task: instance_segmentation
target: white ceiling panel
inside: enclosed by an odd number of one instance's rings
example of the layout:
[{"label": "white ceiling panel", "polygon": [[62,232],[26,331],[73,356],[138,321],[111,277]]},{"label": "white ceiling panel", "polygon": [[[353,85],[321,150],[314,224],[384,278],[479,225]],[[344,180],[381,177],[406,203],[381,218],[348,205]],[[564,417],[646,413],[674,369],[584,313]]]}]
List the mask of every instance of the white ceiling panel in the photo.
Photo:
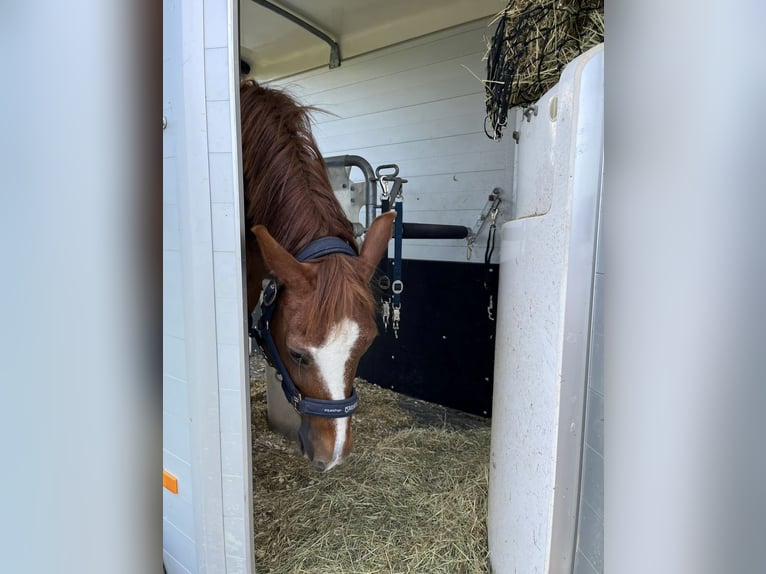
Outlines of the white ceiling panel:
[{"label": "white ceiling panel", "polygon": [[[335,40],[340,46],[341,61],[394,44],[478,19],[491,17],[506,8],[507,0],[292,0],[271,2],[306,20]],[[328,44],[289,20],[250,0],[240,0],[240,36],[241,56],[251,67],[251,76],[261,81],[284,77],[315,68],[329,66],[330,48]]]}]

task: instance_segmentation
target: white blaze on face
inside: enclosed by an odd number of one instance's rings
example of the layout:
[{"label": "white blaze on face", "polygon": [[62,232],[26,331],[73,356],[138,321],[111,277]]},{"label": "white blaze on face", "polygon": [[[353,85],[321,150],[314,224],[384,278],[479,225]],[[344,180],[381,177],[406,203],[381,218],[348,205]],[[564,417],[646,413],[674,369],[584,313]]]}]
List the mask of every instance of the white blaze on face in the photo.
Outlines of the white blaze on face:
[{"label": "white blaze on face", "polygon": [[[321,347],[309,348],[323,382],[332,400],[341,400],[346,398],[344,381],[346,367],[351,351],[359,336],[359,327],[357,323],[346,318],[332,328]],[[334,419],[336,434],[333,457],[328,465],[328,469],[337,462],[342,453],[348,426],[348,417]]]}]

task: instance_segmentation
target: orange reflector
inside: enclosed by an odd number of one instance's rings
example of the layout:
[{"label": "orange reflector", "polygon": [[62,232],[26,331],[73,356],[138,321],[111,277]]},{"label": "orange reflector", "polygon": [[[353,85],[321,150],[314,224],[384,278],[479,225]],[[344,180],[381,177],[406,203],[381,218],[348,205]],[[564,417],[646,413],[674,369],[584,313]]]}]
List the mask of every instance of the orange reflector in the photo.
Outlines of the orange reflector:
[{"label": "orange reflector", "polygon": [[176,477],[166,471],[163,470],[163,487],[175,494],[179,493],[178,492],[178,481]]}]

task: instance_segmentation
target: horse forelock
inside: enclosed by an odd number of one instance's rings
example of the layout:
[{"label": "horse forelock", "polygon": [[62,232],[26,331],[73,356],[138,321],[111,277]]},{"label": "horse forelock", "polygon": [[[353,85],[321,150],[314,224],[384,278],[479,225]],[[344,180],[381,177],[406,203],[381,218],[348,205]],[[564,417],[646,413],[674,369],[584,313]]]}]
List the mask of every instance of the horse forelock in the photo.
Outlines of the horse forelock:
[{"label": "horse forelock", "polygon": [[311,132],[310,114],[317,108],[301,105],[285,92],[263,87],[250,80],[242,83],[240,89],[242,136],[242,153],[247,229],[257,224],[265,225],[274,238],[288,251],[295,253],[313,239],[326,235],[338,236],[355,246],[353,230],[333,192],[322,156]]},{"label": "horse forelock", "polygon": [[322,340],[330,328],[349,318],[357,321],[374,320],[375,310],[375,303],[369,283],[356,261],[347,255],[333,254],[318,260],[316,264],[317,269],[316,286],[309,303],[312,311],[306,325],[306,335],[316,340]]}]

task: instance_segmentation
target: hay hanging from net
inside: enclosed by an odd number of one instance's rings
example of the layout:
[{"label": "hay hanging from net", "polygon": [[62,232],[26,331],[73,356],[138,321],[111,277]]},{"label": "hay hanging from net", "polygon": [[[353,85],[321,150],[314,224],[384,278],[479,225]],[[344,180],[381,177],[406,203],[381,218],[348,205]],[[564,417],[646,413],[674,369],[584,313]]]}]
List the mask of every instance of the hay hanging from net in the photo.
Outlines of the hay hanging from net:
[{"label": "hay hanging from net", "polygon": [[529,106],[535,102],[557,83],[565,66],[582,53],[604,41],[604,0],[510,0],[506,8],[496,17],[497,26],[487,53],[486,108],[485,132],[489,138],[500,139],[507,123],[508,109],[517,106]]},{"label": "hay hanging from net", "polygon": [[356,385],[361,404],[353,419],[354,447],[348,461],[326,473],[317,473],[301,455],[298,447],[267,427],[265,393],[261,367],[255,369],[256,376],[251,382],[255,548],[258,573],[370,573],[374,572],[489,573],[486,524],[490,427],[491,422],[403,396],[358,379]]}]

